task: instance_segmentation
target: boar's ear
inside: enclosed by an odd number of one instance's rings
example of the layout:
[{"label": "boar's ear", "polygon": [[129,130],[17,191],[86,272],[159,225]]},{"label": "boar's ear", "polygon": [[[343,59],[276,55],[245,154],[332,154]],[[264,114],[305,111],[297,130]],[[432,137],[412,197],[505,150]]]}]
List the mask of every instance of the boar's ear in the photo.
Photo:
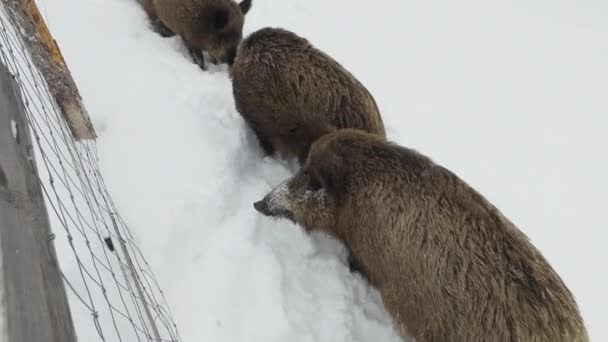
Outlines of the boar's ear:
[{"label": "boar's ear", "polygon": [[239,3],[239,7],[243,15],[246,15],[247,13],[250,9],[252,4],[252,0],[243,0]]},{"label": "boar's ear", "polygon": [[311,166],[313,174],[325,189],[330,193],[337,195],[344,192],[347,184],[346,173],[345,157],[340,150],[335,150],[328,153],[324,153],[323,158],[315,160]]},{"label": "boar's ear", "polygon": [[229,19],[229,14],[227,10],[223,8],[211,8],[209,13],[209,17],[211,25],[212,25],[213,29],[220,30],[224,28],[225,28],[228,23]]}]

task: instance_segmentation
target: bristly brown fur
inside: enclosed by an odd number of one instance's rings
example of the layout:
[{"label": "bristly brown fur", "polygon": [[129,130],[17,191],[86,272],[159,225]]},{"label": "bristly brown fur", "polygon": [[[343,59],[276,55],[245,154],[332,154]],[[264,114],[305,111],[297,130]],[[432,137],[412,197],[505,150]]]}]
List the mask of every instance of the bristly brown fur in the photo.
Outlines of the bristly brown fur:
[{"label": "bristly brown fur", "polygon": [[289,31],[277,28],[264,28],[248,36],[238,48],[235,61],[231,68],[234,95],[237,108],[256,134],[266,154],[280,153],[284,158],[297,157],[302,163],[306,157],[311,144],[321,135],[338,128],[356,128],[383,136],[385,135],[383,123],[376,103],[369,91],[350,73],[329,56],[315,48],[306,40]]},{"label": "bristly brown fur", "polygon": [[232,0],[139,0],[147,13],[156,31],[163,36],[171,36],[176,34],[182,37],[193,58],[202,68],[206,69],[203,55],[203,51],[208,52],[213,62],[232,63],[235,55],[237,47],[242,38],[242,31],[244,23],[244,17],[251,7],[253,0],[243,0],[238,4]]},{"label": "bristly brown fur", "polygon": [[481,195],[454,174],[415,151],[390,143],[379,137],[355,130],[338,130],[322,137],[313,144],[306,163],[300,172],[257,203],[255,208],[267,215],[287,217],[301,224],[308,230],[321,229],[343,241],[369,281],[379,289],[386,307],[400,327],[421,342],[475,342],[479,341],[516,342],[587,342],[588,337],[574,297],[555,271],[521,231]]}]

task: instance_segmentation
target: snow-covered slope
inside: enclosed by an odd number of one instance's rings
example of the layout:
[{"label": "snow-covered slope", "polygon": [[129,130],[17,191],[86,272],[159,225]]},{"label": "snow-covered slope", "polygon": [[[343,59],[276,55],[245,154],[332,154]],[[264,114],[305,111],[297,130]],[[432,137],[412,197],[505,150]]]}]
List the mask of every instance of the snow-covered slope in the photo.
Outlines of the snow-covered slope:
[{"label": "snow-covered slope", "polygon": [[[215,67],[205,74],[190,62],[178,38],[164,39],[149,30],[145,15],[134,0],[36,0],[68,61],[99,134],[99,151],[105,179],[124,218],[130,224],[167,294],[184,341],[398,341],[375,293],[357,276],[348,273],[339,245],[323,237],[308,237],[295,225],[263,218],[252,209],[252,202],[290,174],[290,166],[272,159],[265,159],[234,107],[229,79],[225,67]],[[391,139],[424,152],[460,175],[502,209],[542,250],[577,297],[594,341],[608,340],[604,310],[608,305],[608,278],[600,268],[608,256],[604,215],[608,168],[605,155],[608,106],[608,4],[604,1],[466,1],[403,2],[399,1],[256,0],[246,22],[246,32],[265,26],[282,26],[303,35],[349,68],[373,93],[380,107]]]}]

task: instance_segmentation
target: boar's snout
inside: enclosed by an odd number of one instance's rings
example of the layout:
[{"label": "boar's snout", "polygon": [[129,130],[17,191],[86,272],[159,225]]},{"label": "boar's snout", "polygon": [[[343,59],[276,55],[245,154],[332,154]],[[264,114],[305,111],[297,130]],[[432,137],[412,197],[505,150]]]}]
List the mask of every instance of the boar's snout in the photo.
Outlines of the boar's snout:
[{"label": "boar's snout", "polygon": [[253,205],[256,210],[262,214],[266,216],[270,216],[271,214],[269,210],[268,204],[266,199],[265,198],[261,200],[254,203]]},{"label": "boar's snout", "polygon": [[236,56],[237,50],[237,46],[231,46],[231,47],[227,49],[222,59],[222,62],[226,63],[229,65],[235,64],[234,63]]}]

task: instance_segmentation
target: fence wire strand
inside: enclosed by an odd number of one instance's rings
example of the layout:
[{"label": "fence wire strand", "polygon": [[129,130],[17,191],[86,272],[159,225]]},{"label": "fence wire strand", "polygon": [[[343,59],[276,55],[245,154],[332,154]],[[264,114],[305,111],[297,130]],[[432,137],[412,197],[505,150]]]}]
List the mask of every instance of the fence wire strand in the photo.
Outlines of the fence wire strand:
[{"label": "fence wire strand", "polygon": [[49,216],[54,234],[48,237],[49,244],[54,243],[57,251],[77,333],[81,341],[131,341],[181,341],[176,325],[163,292],[147,261],[135,242],[132,233],[117,211],[100,172],[97,147],[95,141],[75,142],[70,130],[49,90],[49,86],[34,63],[24,41],[33,37],[25,37],[10,9],[0,3],[0,60],[9,69],[19,88],[28,126],[33,138],[34,149],[39,171],[38,175],[47,204]]}]

